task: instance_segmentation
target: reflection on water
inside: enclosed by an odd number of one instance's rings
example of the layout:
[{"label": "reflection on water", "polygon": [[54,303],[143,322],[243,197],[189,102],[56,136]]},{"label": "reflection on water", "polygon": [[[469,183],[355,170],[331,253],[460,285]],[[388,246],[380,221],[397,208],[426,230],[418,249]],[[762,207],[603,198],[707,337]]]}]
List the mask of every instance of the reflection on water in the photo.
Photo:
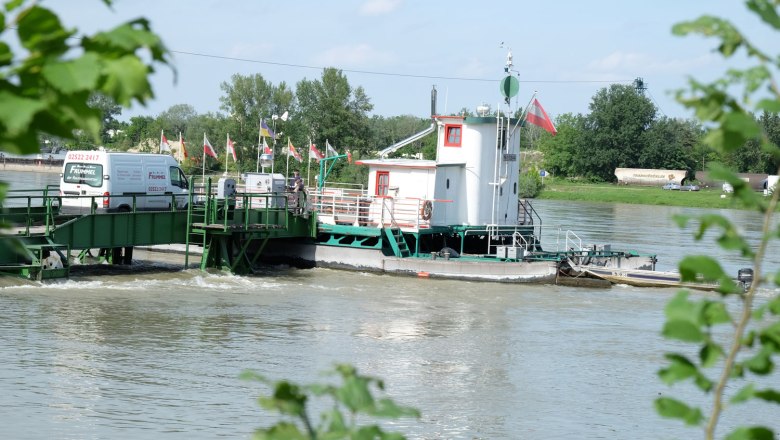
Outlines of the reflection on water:
[{"label": "reflection on water", "polygon": [[[4,360],[0,375],[0,438],[108,439],[119,438],[213,439],[217,437],[248,438],[254,428],[275,422],[276,418],[261,411],[255,399],[264,389],[237,379],[242,370],[252,369],[272,378],[308,383],[327,381],[321,374],[337,362],[354,363],[361,372],[383,378],[390,397],[422,410],[423,419],[394,421],[391,427],[415,438],[547,439],[552,438],[688,438],[700,432],[655,416],[652,400],[662,394],[705,404],[699,393],[685,386],[670,388],[659,382],[656,372],[664,364],[663,352],[687,349],[660,338],[664,305],[676,292],[671,289],[641,289],[619,286],[609,289],[579,289],[570,287],[479,283],[397,277],[317,269],[307,271],[273,266],[254,278],[176,269],[176,262],[135,264],[133,270],[109,268],[76,271],[74,278],[45,284],[0,279],[0,359]],[[589,243],[606,243],[659,254],[662,264],[672,268],[678,258],[692,250],[724,256],[706,240],[698,244],[668,219],[674,208],[539,201],[536,205],[546,225],[575,230]],[[729,407],[724,424],[777,424],[776,415],[763,405]],[[738,220],[755,239],[758,235],[751,213],[721,211]],[[546,228],[545,244],[555,244],[554,227]],[[778,266],[778,251],[769,255],[770,265]],[[773,290],[758,298],[764,302]]]}]

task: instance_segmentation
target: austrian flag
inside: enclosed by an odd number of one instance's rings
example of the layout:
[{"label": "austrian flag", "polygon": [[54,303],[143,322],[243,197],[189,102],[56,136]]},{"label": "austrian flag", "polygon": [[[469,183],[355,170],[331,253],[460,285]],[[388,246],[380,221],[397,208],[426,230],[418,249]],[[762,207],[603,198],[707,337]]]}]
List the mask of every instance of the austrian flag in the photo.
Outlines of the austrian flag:
[{"label": "austrian flag", "polygon": [[558,133],[553,123],[537,99],[535,97],[534,99],[529,107],[526,117],[526,121],[530,123],[538,126],[546,130],[554,136]]}]

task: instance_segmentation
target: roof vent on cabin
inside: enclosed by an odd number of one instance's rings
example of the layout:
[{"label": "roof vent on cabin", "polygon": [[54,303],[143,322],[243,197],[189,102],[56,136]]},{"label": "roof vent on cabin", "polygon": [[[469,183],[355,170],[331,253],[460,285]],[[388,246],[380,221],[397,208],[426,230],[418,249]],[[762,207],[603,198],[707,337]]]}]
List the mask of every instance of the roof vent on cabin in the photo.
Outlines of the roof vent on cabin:
[{"label": "roof vent on cabin", "polygon": [[476,109],[477,115],[481,117],[485,117],[489,115],[491,112],[491,107],[487,104],[480,104]]}]

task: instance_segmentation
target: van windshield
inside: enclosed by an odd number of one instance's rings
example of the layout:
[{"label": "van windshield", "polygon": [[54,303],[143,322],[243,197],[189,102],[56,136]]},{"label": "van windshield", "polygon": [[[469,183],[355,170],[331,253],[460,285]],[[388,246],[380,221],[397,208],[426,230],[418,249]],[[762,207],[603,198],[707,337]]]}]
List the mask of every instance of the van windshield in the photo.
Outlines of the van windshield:
[{"label": "van windshield", "polygon": [[85,163],[74,163],[66,163],[63,175],[63,183],[85,184],[94,187],[98,187],[102,186],[103,176],[103,166],[99,164]]}]

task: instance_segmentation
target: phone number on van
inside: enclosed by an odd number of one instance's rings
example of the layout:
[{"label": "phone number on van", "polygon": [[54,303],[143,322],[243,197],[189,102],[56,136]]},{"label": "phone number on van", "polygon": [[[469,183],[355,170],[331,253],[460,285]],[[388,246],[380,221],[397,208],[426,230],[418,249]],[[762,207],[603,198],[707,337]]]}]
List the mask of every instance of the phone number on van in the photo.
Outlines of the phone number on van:
[{"label": "phone number on van", "polygon": [[72,153],[68,153],[67,158],[69,160],[83,160],[94,161],[99,160],[100,156],[99,154],[94,154]]}]

